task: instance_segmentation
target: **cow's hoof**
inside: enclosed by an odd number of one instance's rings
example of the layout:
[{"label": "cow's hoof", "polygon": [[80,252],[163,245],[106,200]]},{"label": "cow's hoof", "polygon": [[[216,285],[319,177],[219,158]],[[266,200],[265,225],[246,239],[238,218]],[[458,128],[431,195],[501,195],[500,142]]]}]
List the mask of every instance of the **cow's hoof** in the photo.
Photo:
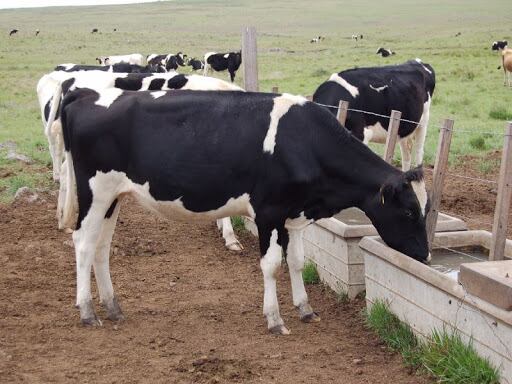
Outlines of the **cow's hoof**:
[{"label": "cow's hoof", "polygon": [[276,325],[276,326],[269,328],[270,333],[274,334],[275,335],[289,335],[291,332],[283,325]]},{"label": "cow's hoof", "polygon": [[117,297],[114,296],[113,300],[108,305],[104,305],[106,309],[107,313],[107,318],[112,321],[115,322],[120,322],[125,320],[125,318],[124,314],[123,314],[118,302]]},{"label": "cow's hoof", "polygon": [[320,321],[321,319],[317,312],[312,312],[301,317],[301,321],[305,323],[321,322]]},{"label": "cow's hoof", "polygon": [[225,245],[229,250],[234,251],[239,251],[243,250],[243,247],[241,243],[237,240],[231,243]]},{"label": "cow's hoof", "polygon": [[91,317],[93,318],[82,318],[81,320],[81,324],[85,327],[98,327],[102,326],[102,324],[101,320],[96,317]]}]

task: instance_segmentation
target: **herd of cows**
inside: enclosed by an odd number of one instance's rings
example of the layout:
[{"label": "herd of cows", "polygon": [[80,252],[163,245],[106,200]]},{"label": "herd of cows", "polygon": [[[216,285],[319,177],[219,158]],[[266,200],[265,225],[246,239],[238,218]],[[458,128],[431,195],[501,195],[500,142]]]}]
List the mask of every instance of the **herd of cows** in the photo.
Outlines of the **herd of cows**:
[{"label": "herd of cows", "polygon": [[[117,321],[124,318],[112,285],[109,269],[110,246],[122,200],[128,195],[152,211],[169,218],[188,220],[218,220],[228,249],[241,249],[230,222],[229,216],[242,215],[252,217],[258,228],[264,286],[263,310],[270,331],[277,334],[289,334],[279,313],[275,274],[281,263],[282,249],[286,252],[292,288],[293,303],[305,323],[321,320],[309,304],[302,277],[304,262],[302,231],[315,220],[330,217],[348,207],[358,207],[369,217],[384,241],[391,247],[421,262],[428,263],[430,258],[425,225],[429,204],[421,167],[431,102],[435,86],[435,72],[431,66],[417,59],[398,65],[351,69],[333,74],[316,89],[311,100],[291,94],[247,92],[233,83],[206,76],[179,74],[176,70],[190,62],[184,53],[171,54],[143,56],[138,54],[97,58],[101,66],[62,64],[39,80],[37,90],[43,123],[53,163],[53,176],[60,184],[57,214],[59,229],[71,228],[78,213],[73,236],[76,255],[77,281],[77,304],[82,324],[101,325],[92,301],[90,275],[93,266],[101,301],[110,320]],[[399,142],[402,153],[402,172],[371,152],[366,143],[385,141],[389,115],[392,109],[401,111],[404,120],[399,127]],[[241,52],[205,54],[203,69],[228,70],[232,81],[241,61]],[[349,112],[344,128],[335,117],[339,100],[347,100],[351,108],[373,113]]]}]

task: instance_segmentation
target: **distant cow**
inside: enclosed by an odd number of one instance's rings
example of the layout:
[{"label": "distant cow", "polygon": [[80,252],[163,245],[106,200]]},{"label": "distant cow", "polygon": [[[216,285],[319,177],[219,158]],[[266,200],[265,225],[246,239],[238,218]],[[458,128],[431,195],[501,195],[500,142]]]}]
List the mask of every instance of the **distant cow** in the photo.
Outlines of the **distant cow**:
[{"label": "distant cow", "polygon": [[352,34],[351,39],[358,41],[356,40],[360,39],[362,40],[363,39],[363,35],[361,34]]},{"label": "distant cow", "polygon": [[503,50],[503,49],[507,48],[508,44],[508,41],[504,40],[502,41],[494,41],[491,47],[492,50],[497,51]]},{"label": "distant cow", "polygon": [[124,63],[103,66],[93,65],[84,65],[69,63],[65,64],[61,64],[55,67],[54,71],[76,72],[77,71],[95,71],[95,70],[108,72],[121,73],[155,73],[164,72],[166,71],[158,66],[152,65],[143,66]]},{"label": "distant cow", "polygon": [[381,54],[382,57],[387,57],[393,55],[395,55],[395,52],[385,48],[380,47],[377,51],[376,54]]},{"label": "distant cow", "polygon": [[192,71],[196,71],[199,70],[204,69],[204,62],[200,60],[193,58],[189,60],[188,59],[187,65],[190,66]]},{"label": "distant cow", "polygon": [[210,68],[218,72],[228,70],[230,77],[232,83],[234,81],[236,72],[239,68],[242,62],[242,58],[241,51],[236,52],[222,53],[209,52],[205,54],[204,59],[204,69],[203,74],[206,76]]},{"label": "distant cow", "polygon": [[37,28],[35,31],[35,36],[38,36],[40,32],[39,28],[38,30]]},{"label": "distant cow", "polygon": [[310,40],[310,43],[318,43],[324,40],[326,38],[323,36],[318,36]]},{"label": "distant cow", "polygon": [[185,66],[185,63],[187,56],[182,53],[183,52],[179,52],[175,54],[151,54],[146,57],[147,63],[150,64],[157,65],[161,66],[167,70],[165,71],[176,70],[180,66]]},{"label": "distant cow", "polygon": [[512,49],[506,48],[504,48],[501,53],[502,53],[502,64],[504,71],[504,84],[512,87],[512,83],[510,78],[512,74]]},{"label": "distant cow", "polygon": [[[389,116],[392,110],[402,111],[402,119],[420,122],[417,124],[401,121],[398,133],[402,157],[402,170],[408,170],[411,166],[412,155],[414,151],[416,164],[422,164],[431,100],[435,86],[435,74],[432,67],[417,59],[398,65],[351,69],[331,75],[330,79],[319,86],[312,97],[315,102],[331,106],[338,106],[340,100],[348,101],[350,108],[368,111],[370,114],[349,111],[345,125],[355,137],[367,144],[371,142],[386,142],[389,119],[371,114],[376,114]],[[333,114],[337,113],[337,108],[328,108]]]},{"label": "distant cow", "polygon": [[99,29],[98,31],[98,28],[93,28],[91,32],[92,33],[98,33]]},{"label": "distant cow", "polygon": [[107,56],[101,56],[96,58],[96,62],[97,60],[100,65],[112,65],[122,63],[138,65],[143,66],[144,57],[140,54],[136,53],[134,54],[125,55]]},{"label": "distant cow", "polygon": [[17,33],[18,33],[19,30],[17,29],[12,29],[9,34],[9,36],[11,36]]}]

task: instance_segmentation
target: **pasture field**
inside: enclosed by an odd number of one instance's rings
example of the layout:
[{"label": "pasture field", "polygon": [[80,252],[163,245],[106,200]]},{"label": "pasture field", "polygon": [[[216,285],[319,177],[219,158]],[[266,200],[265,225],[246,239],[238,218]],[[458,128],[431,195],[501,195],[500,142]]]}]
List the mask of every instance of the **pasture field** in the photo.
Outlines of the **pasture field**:
[{"label": "pasture field", "polygon": [[[503,132],[505,120],[512,119],[512,90],[503,86],[502,72],[496,68],[500,63],[497,53],[490,50],[491,42],[497,39],[512,39],[510,19],[512,4],[509,0],[435,1],[413,3],[402,0],[345,2],[324,0],[318,1],[209,1],[185,0],[133,5],[90,7],[62,7],[10,10],[0,10],[0,143],[15,141],[18,151],[32,158],[34,162],[27,166],[4,158],[8,150],[4,145],[0,150],[0,200],[8,201],[19,186],[48,186],[50,182],[47,143],[43,133],[35,89],[37,80],[59,63],[72,62],[92,65],[96,56],[137,52],[142,54],[183,51],[191,57],[201,57],[205,52],[239,49],[241,42],[241,28],[247,24],[257,27],[260,89],[265,92],[278,85],[280,91],[308,95],[332,73],[352,67],[400,63],[416,57],[433,65],[437,78],[427,142],[425,162],[432,164],[438,135],[437,130],[442,118],[453,116],[456,128],[472,131],[455,134],[452,146],[452,163],[465,154],[483,154],[490,149],[502,147],[502,137],[481,132]],[[397,51],[395,56],[384,58],[374,54],[380,45]],[[309,40],[316,35],[325,35],[326,40],[318,44],[310,44]],[[482,160],[482,170],[492,172],[495,164]],[[349,37],[354,33],[365,35],[363,40],[356,42]],[[21,31],[11,38],[7,34],[12,27]],[[91,28],[99,28],[101,34],[90,34]],[[42,33],[36,38],[33,31],[38,28]],[[241,70],[237,80],[240,84],[243,75]],[[228,74],[217,74],[224,79]]]}]

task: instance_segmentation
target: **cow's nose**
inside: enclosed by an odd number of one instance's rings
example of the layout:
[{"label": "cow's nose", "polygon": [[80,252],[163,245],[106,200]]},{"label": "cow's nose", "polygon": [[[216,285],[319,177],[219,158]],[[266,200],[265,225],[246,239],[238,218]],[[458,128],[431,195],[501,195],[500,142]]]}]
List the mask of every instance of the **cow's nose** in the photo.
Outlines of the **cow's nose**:
[{"label": "cow's nose", "polygon": [[432,257],[430,251],[428,255],[428,256],[423,262],[424,264],[429,265],[431,264]]}]

